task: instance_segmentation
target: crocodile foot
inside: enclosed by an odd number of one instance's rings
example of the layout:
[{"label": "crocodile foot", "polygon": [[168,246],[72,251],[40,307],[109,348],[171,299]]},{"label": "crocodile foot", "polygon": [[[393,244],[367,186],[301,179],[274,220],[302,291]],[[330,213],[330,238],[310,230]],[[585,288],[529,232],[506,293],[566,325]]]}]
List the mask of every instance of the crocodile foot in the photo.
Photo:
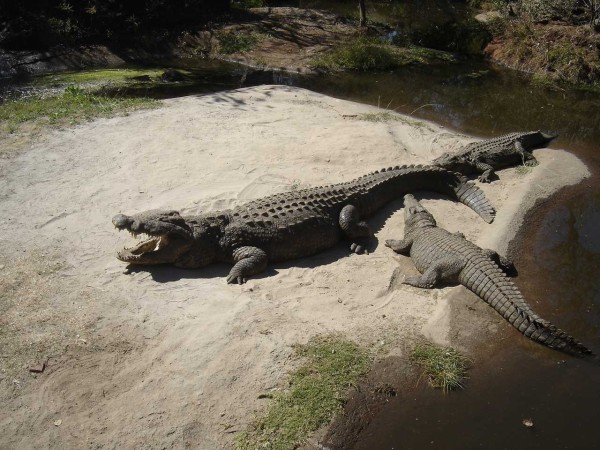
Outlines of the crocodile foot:
[{"label": "crocodile foot", "polygon": [[351,252],[355,253],[356,254],[369,254],[369,252],[367,246],[367,242],[362,240],[358,240],[360,241],[354,242],[352,243],[350,247]]}]

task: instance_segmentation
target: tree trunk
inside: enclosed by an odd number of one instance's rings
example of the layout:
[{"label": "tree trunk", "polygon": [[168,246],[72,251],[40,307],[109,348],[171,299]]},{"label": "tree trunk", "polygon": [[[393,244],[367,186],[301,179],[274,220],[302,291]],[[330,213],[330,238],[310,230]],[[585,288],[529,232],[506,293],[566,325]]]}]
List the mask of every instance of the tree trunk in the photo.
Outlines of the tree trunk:
[{"label": "tree trunk", "polygon": [[365,4],[365,0],[359,0],[359,26],[361,27],[365,27],[367,21]]}]

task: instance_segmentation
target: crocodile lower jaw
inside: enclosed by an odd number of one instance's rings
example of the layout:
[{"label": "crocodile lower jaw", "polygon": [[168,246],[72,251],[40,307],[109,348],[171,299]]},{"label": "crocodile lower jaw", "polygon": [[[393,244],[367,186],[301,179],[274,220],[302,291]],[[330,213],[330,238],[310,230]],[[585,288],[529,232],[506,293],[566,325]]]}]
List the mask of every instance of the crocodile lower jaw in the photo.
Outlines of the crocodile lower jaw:
[{"label": "crocodile lower jaw", "polygon": [[[142,241],[131,247],[125,247],[122,251],[118,252],[117,257],[120,260],[126,262],[134,262],[139,259],[144,255],[158,250],[166,244],[167,239],[163,236],[150,236],[149,238]],[[130,234],[137,236],[134,232]]]}]

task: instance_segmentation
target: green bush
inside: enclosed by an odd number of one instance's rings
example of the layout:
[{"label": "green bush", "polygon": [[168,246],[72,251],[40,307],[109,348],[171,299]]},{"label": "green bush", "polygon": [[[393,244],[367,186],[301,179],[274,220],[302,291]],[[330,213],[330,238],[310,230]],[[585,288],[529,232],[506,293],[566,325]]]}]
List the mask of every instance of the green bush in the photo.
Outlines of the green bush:
[{"label": "green bush", "polygon": [[390,45],[384,43],[379,40],[371,38],[359,37],[337,47],[316,64],[321,68],[340,70],[373,71],[390,69],[397,65],[395,56]]},{"label": "green bush", "polygon": [[492,37],[485,25],[474,19],[467,19],[459,22],[449,22],[413,32],[410,37],[411,42],[419,46],[470,55],[479,55]]},{"label": "green bush", "polygon": [[240,53],[249,51],[255,46],[259,39],[258,35],[256,33],[252,33],[241,31],[230,31],[226,32],[222,32],[217,35],[217,38],[219,45],[218,49],[219,53],[225,54]]}]

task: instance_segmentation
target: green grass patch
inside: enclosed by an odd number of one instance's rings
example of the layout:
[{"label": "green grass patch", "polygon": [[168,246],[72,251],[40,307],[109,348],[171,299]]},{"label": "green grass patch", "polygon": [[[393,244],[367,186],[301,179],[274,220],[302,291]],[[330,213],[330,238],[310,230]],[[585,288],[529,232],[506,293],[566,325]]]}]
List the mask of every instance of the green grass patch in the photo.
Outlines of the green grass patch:
[{"label": "green grass patch", "polygon": [[42,85],[51,84],[78,84],[102,82],[128,82],[135,77],[141,77],[146,75],[154,79],[159,80],[165,69],[103,69],[101,70],[93,70],[77,72],[67,72],[51,74],[39,76],[34,78],[33,83]]},{"label": "green grass patch", "polygon": [[375,38],[357,37],[332,49],[311,62],[313,68],[326,71],[341,71],[345,70],[364,71],[380,71],[415,64],[431,64],[443,62],[450,62],[455,60],[453,56],[445,52],[413,46],[399,47]]},{"label": "green grass patch", "polygon": [[418,344],[411,353],[411,359],[420,365],[430,384],[436,388],[440,388],[445,392],[455,389],[464,387],[464,382],[467,372],[467,361],[466,357],[456,350],[450,347],[443,347],[428,343],[429,344]]},{"label": "green grass patch", "polygon": [[363,113],[358,115],[359,120],[363,120],[371,122],[384,122],[397,121],[402,119],[400,117],[390,112],[378,112],[376,113]]},{"label": "green grass patch", "polygon": [[370,122],[381,123],[385,123],[393,121],[400,122],[413,126],[418,127],[424,127],[428,125],[424,122],[415,120],[408,119],[401,115],[393,113],[389,111],[381,111],[383,112],[369,113],[362,113],[357,116],[358,120],[362,120]]},{"label": "green grass patch", "polygon": [[295,448],[303,442],[309,434],[330,420],[333,415],[338,412],[343,404],[345,394],[348,388],[353,385],[368,371],[370,363],[366,351],[340,336],[315,337],[305,345],[295,347],[296,355],[305,359],[305,364],[290,374],[290,387],[288,391],[275,394],[265,415],[255,421],[249,430],[239,435],[236,442],[238,450],[263,449],[277,449],[286,450]]},{"label": "green grass patch", "polygon": [[224,54],[243,53],[252,50],[261,39],[263,36],[258,33],[239,30],[237,31],[225,31],[217,34],[218,48],[218,53]]},{"label": "green grass patch", "polygon": [[75,124],[98,117],[107,117],[140,109],[158,106],[159,102],[155,100],[146,98],[125,98],[111,97],[95,94],[70,85],[63,94],[39,98],[31,98],[9,102],[0,105],[0,136],[17,132],[26,126],[31,125],[38,127],[51,126],[55,127]]}]

